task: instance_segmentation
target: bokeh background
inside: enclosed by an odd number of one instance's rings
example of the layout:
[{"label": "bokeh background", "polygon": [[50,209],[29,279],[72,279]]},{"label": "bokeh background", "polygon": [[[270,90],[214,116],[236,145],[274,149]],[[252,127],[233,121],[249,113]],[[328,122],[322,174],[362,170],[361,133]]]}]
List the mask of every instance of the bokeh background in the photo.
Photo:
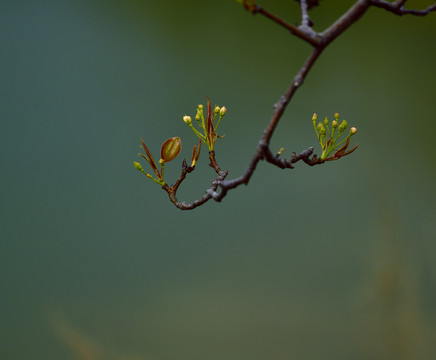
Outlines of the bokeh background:
[{"label": "bokeh background", "polygon": [[[196,140],[182,120],[183,114],[195,115],[195,107],[209,96],[213,104],[226,105],[228,113],[220,127],[227,137],[216,145],[218,161],[234,178],[244,171],[275,104],[309,53],[311,48],[262,16],[252,16],[234,1],[2,0],[0,15],[0,145],[1,149],[0,304],[0,359],[170,360],[231,359],[432,359],[436,354],[435,136],[436,132],[436,13],[425,18],[395,16],[380,9],[372,9],[325,51],[290,104],[273,139],[272,148],[298,152],[317,144],[311,121],[312,112],[331,117],[336,112],[360,130],[353,140],[361,143],[354,155],[312,169],[302,164],[287,172],[261,162],[248,187],[231,192],[221,204],[210,202],[192,212],[181,212],[168,201],[166,193],[134,169],[141,135],[157,158],[161,143],[172,135],[183,138],[182,157],[188,157]],[[191,201],[202,196],[213,175],[203,151],[199,166],[178,192],[182,200]],[[351,5],[352,1],[327,0],[311,12],[318,31],[331,23]],[[264,0],[261,4],[293,23],[299,21],[299,8],[293,1]],[[172,183],[180,172],[180,158],[167,166],[167,181]],[[414,1],[411,6],[424,7],[425,1]]]}]

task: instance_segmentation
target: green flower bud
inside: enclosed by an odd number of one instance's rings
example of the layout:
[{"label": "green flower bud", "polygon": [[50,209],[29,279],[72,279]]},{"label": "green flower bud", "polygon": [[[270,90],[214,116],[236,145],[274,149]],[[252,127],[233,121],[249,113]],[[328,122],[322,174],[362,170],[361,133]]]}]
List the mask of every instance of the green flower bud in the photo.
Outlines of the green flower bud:
[{"label": "green flower bud", "polygon": [[314,113],[312,119],[313,122],[316,122],[317,120],[317,115],[318,114]]},{"label": "green flower bud", "polygon": [[200,110],[204,108],[202,104],[199,104],[198,106],[198,110],[199,108]]},{"label": "green flower bud", "polygon": [[133,163],[135,168],[140,171],[144,170],[143,169],[140,163],[135,161]]},{"label": "green flower bud", "polygon": [[220,107],[218,106],[216,106],[213,111],[215,112],[213,113],[217,113],[220,112]]},{"label": "green flower bud", "polygon": [[200,114],[198,112],[195,117],[195,120],[199,121],[201,118]]},{"label": "green flower bud", "polygon": [[325,117],[324,124],[326,126],[328,126],[329,122],[327,117]]},{"label": "green flower bud", "polygon": [[162,167],[165,163],[165,162],[162,158],[159,160],[159,163]]},{"label": "green flower bud", "polygon": [[[186,114],[183,118],[183,121],[188,125],[190,125],[192,122],[192,120],[190,116],[186,116]],[[198,117],[198,114],[197,115]]]},{"label": "green flower bud", "polygon": [[223,106],[220,110],[220,115],[223,116],[226,114],[227,110],[225,106]]},{"label": "green flower bud", "polygon": [[343,121],[339,127],[339,131],[343,132],[347,127],[347,123],[344,119]]},{"label": "green flower bud", "polygon": [[319,135],[323,135],[327,132],[326,131],[323,124],[320,122],[317,127],[319,134]]},{"label": "green flower bud", "polygon": [[335,113],[334,116],[337,122],[339,119],[339,113]]},{"label": "green flower bud", "polygon": [[332,128],[336,128],[338,125],[338,121],[334,120],[332,122]]}]

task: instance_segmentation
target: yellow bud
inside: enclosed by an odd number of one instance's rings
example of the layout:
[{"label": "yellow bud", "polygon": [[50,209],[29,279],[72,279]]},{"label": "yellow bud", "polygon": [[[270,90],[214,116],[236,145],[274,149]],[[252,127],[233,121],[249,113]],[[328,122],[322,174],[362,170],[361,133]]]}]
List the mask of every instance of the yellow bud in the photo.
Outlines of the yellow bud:
[{"label": "yellow bud", "polygon": [[226,114],[227,110],[225,106],[223,106],[220,110],[220,115],[223,116]]},{"label": "yellow bud", "polygon": [[203,109],[203,105],[201,104],[199,104],[198,107],[198,109]]},{"label": "yellow bud", "polygon": [[345,121],[344,119],[339,127],[339,130],[342,131],[344,131],[346,129],[347,125],[346,119]]},{"label": "yellow bud", "polygon": [[334,116],[337,121],[339,118],[339,113],[335,113]]},{"label": "yellow bud", "polygon": [[192,120],[190,116],[186,116],[186,114],[183,118],[183,121],[188,125],[192,123]]},{"label": "yellow bud", "polygon": [[357,128],[355,127],[351,127],[350,130],[350,134],[353,135],[357,132]]},{"label": "yellow bud", "polygon": [[140,171],[143,170],[141,164],[135,161],[133,163],[135,168]]},{"label": "yellow bud", "polygon": [[313,119],[311,120],[315,122],[317,119],[317,115],[318,114],[314,113],[312,118]]},{"label": "yellow bud", "polygon": [[318,131],[320,135],[324,135],[326,132],[326,131],[323,124],[320,122],[317,127]]},{"label": "yellow bud", "polygon": [[220,111],[220,107],[218,106],[217,105],[214,109],[214,112],[217,113]]},{"label": "yellow bud", "polygon": [[332,123],[332,128],[336,128],[338,126],[338,122],[335,120],[333,120]]},{"label": "yellow bud", "polygon": [[162,167],[165,163],[165,162],[162,158],[159,160],[159,163]]}]

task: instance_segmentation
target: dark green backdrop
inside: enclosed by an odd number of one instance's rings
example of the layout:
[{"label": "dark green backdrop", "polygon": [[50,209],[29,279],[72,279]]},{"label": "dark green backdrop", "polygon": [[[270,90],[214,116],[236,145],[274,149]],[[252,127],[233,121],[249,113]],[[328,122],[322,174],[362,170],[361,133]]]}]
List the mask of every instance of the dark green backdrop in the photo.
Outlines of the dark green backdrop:
[{"label": "dark green backdrop", "polygon": [[[310,47],[261,16],[252,16],[234,1],[2,0],[0,15],[0,131],[1,145],[0,308],[0,358],[5,360],[112,359],[202,360],[329,359],[429,359],[436,355],[435,176],[436,96],[436,14],[424,18],[396,16],[373,8],[326,50],[289,106],[274,137],[272,146],[298,152],[316,144],[311,121],[312,112],[330,116],[337,111],[359,130],[354,140],[361,144],[352,156],[314,168],[299,164],[295,170],[285,172],[261,162],[248,187],[236,189],[220,204],[211,202],[193,212],[181,212],[169,203],[167,195],[133,168],[141,135],[157,157],[161,141],[173,136],[182,136],[184,157],[189,157],[195,138],[182,121],[183,114],[195,115],[195,106],[209,96],[214,104],[225,105],[229,111],[220,127],[227,137],[216,145],[217,157],[233,178],[242,174],[273,108],[310,51]],[[181,188],[180,197],[188,202],[203,195],[213,175],[203,151],[199,168]],[[350,6],[352,1],[325,0],[312,14],[320,30]],[[297,2],[264,0],[261,4],[291,22],[299,21]],[[179,173],[180,158],[166,168],[170,184]]]}]

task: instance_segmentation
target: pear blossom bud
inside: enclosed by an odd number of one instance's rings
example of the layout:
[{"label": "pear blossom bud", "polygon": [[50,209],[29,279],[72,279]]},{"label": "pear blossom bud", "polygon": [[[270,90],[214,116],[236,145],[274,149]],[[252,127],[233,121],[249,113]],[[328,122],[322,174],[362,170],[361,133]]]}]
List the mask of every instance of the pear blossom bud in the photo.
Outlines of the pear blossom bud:
[{"label": "pear blossom bud", "polygon": [[143,169],[140,163],[139,163],[135,161],[133,163],[135,168],[140,171],[144,170]]},{"label": "pear blossom bud", "polygon": [[343,121],[339,127],[339,131],[341,131],[341,132],[345,130],[347,127],[347,123],[344,119]]},{"label": "pear blossom bud", "polygon": [[323,124],[320,122],[317,127],[318,131],[320,135],[324,135],[326,132],[326,131]]}]

